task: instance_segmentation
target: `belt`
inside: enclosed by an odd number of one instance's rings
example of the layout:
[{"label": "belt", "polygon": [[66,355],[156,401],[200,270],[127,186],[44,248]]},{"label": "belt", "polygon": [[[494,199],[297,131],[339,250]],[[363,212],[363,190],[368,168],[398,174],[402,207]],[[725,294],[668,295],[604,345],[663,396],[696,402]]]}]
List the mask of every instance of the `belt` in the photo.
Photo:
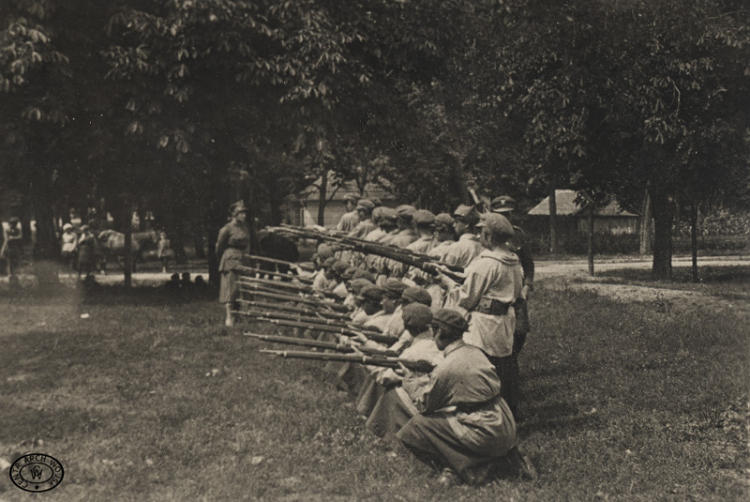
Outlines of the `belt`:
[{"label": "belt", "polygon": [[456,406],[456,411],[459,412],[468,414],[476,412],[492,406],[502,397],[498,395],[485,401],[480,402],[476,403],[461,403]]},{"label": "belt", "polygon": [[513,304],[503,302],[498,299],[489,297],[483,297],[477,306],[474,310],[480,313],[489,315],[502,316],[507,314],[509,309]]}]

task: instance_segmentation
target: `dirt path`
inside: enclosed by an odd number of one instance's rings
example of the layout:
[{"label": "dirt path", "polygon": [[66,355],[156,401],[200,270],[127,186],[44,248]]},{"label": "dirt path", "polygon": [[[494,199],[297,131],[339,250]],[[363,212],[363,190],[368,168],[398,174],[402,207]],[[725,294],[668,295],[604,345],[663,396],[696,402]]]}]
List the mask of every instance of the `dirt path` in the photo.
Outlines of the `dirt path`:
[{"label": "dirt path", "polygon": [[[613,277],[589,276],[587,262],[583,260],[571,261],[541,261],[536,263],[536,274],[540,287],[559,290],[581,290],[594,292],[602,296],[625,302],[637,301],[658,303],[663,309],[702,308],[727,308],[750,315],[750,294],[734,294],[725,296],[717,295],[716,288],[689,291],[671,288],[665,285],[644,285],[623,282],[619,285]],[[595,274],[618,269],[636,269],[647,270],[651,268],[651,260],[609,260],[595,263]],[[700,258],[698,267],[743,266],[750,266],[750,257],[743,256]],[[689,267],[691,262],[689,258],[674,258],[673,267]]]}]

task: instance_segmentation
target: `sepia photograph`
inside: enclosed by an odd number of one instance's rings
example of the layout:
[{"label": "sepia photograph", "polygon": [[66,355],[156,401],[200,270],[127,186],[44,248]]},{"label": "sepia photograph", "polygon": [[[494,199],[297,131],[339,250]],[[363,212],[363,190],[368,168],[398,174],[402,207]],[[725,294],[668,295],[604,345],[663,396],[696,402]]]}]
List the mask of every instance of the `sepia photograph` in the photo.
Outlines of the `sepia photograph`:
[{"label": "sepia photograph", "polygon": [[406,501],[411,502],[744,502],[750,499],[750,4],[737,0],[0,0],[0,502]]}]

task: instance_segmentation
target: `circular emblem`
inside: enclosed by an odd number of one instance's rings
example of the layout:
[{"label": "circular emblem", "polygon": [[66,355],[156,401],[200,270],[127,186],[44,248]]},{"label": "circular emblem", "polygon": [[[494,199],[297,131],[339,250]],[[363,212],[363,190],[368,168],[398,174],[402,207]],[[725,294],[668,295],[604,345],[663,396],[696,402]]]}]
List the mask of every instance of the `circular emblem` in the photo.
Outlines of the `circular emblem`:
[{"label": "circular emblem", "polygon": [[57,460],[49,455],[37,453],[31,453],[23,456],[17,459],[11,466],[9,472],[11,480],[16,487],[29,492],[43,492],[51,490],[60,484],[64,475],[63,465]]}]

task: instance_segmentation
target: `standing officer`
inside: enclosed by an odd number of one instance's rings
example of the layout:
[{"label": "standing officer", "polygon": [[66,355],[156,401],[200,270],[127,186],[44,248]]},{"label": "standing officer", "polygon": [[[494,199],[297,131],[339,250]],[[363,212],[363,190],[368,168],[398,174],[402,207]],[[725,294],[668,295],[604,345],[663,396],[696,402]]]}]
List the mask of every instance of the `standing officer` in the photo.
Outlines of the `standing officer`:
[{"label": "standing officer", "polygon": [[[533,291],[534,273],[535,269],[533,259],[527,241],[526,233],[520,227],[513,225],[515,234],[509,241],[511,251],[515,252],[519,258],[523,272],[523,287],[516,303],[514,304],[516,319],[512,357],[509,368],[507,382],[503,382],[507,389],[509,403],[513,403],[512,407],[517,420],[521,419],[518,413],[518,406],[521,400],[520,377],[520,372],[518,364],[518,356],[524,345],[530,328],[528,309],[529,292]],[[499,196],[491,201],[491,211],[505,216],[514,225],[517,214],[517,205],[515,200],[508,196]]]},{"label": "standing officer", "polygon": [[250,241],[250,235],[246,225],[247,210],[242,200],[230,206],[231,221],[224,226],[219,232],[216,247],[217,256],[221,257],[219,268],[221,274],[220,293],[220,302],[226,305],[226,316],[225,325],[229,327],[234,326],[234,319],[232,312],[240,295],[239,290],[237,268],[241,265],[242,255],[249,251]]}]

